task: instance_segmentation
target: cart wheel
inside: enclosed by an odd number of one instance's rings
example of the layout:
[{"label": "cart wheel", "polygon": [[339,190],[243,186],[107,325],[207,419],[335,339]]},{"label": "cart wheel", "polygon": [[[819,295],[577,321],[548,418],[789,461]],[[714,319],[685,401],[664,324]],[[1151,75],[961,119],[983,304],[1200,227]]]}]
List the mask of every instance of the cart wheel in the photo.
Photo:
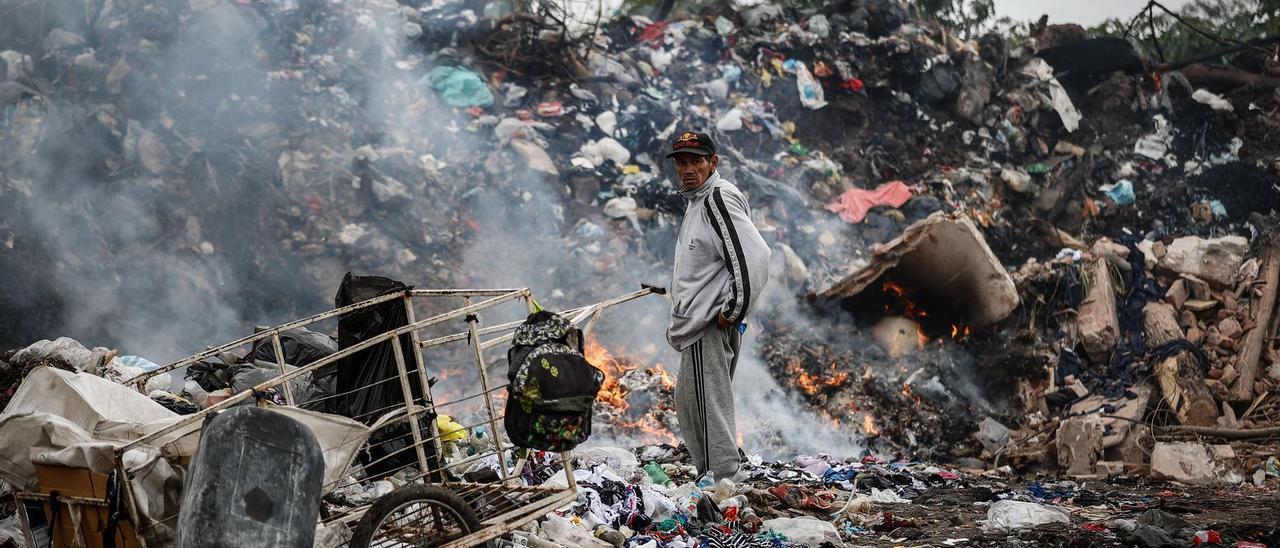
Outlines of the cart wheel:
[{"label": "cart wheel", "polygon": [[390,547],[428,547],[439,546],[466,536],[481,529],[481,523],[476,514],[464,500],[452,491],[433,485],[412,484],[402,487],[376,500],[355,527],[350,547],[359,548]]}]

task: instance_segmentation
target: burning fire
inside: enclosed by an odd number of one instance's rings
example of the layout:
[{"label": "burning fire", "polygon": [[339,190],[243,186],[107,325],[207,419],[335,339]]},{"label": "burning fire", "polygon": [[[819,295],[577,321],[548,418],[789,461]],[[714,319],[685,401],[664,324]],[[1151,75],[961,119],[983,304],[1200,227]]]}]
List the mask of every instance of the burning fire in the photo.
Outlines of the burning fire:
[{"label": "burning fire", "polygon": [[[917,305],[909,296],[910,291],[902,285],[892,281],[885,281],[882,287],[883,291],[897,298],[905,307],[901,315],[914,319],[928,317],[928,313]],[[888,305],[885,306],[886,312],[893,312]]]},{"label": "burning fire", "polygon": [[[915,336],[917,349],[923,349],[930,342],[930,338],[920,323],[931,315],[910,298],[910,290],[894,281],[885,281],[882,286],[883,291],[894,298],[902,310],[898,312],[893,304],[884,305],[885,312],[891,315],[900,315],[915,322]],[[950,324],[950,339],[960,341],[968,338],[971,333],[971,327],[959,324]],[[890,356],[897,357],[905,352],[906,348],[899,347],[895,344]],[[940,346],[944,340],[940,336],[936,341]]]},{"label": "burning fire", "polygon": [[863,422],[862,427],[864,432],[868,435],[878,435],[880,432],[879,428],[875,425],[874,418],[869,414],[863,415]]},{"label": "burning fire", "polygon": [[830,364],[826,373],[817,375],[809,373],[804,367],[802,361],[799,357],[793,357],[787,360],[786,372],[792,376],[793,384],[808,396],[814,396],[820,393],[837,390],[847,385],[850,380],[850,372],[838,370],[838,366],[834,361]]},{"label": "burning fire", "polygon": [[599,343],[593,333],[586,340],[583,353],[588,362],[600,369],[604,372],[605,379],[597,398],[604,403],[615,409],[620,413],[625,413],[630,406],[626,399],[627,391],[619,382],[620,377],[635,368],[634,366],[626,366],[613,357],[603,345]]},{"label": "burning fire", "polygon": [[645,442],[676,444],[678,441],[669,428],[660,422],[654,412],[663,402],[647,402],[634,408],[629,398],[631,391],[623,382],[624,378],[637,374],[645,374],[656,379],[663,394],[670,394],[674,389],[674,380],[661,364],[636,372],[640,367],[625,357],[615,357],[592,333],[585,342],[583,354],[587,361],[603,371],[605,378],[598,396],[599,403],[607,407],[615,420],[610,422],[610,426],[628,434],[635,433]]}]

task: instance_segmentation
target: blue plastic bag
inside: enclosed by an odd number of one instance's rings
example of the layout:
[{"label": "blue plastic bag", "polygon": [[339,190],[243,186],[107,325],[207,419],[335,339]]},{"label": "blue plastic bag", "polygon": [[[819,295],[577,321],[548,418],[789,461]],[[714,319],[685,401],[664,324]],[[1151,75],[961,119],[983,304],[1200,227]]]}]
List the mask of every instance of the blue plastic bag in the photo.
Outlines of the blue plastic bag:
[{"label": "blue plastic bag", "polygon": [[418,85],[431,87],[441,99],[451,106],[461,108],[478,107],[487,107],[493,104],[494,96],[482,77],[474,72],[460,67],[441,66],[433,69],[425,76],[418,81]]}]

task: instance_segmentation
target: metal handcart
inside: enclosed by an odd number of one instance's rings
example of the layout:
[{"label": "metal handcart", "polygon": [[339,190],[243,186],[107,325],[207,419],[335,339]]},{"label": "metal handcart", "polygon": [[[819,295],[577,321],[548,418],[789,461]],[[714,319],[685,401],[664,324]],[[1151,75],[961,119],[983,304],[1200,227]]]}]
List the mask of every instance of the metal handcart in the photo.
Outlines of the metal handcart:
[{"label": "metal handcart", "polygon": [[[345,358],[385,343],[392,351],[397,375],[386,380],[399,385],[403,404],[386,410],[363,433],[346,443],[360,445],[351,454],[368,450],[371,437],[386,429],[408,427],[400,448],[342,473],[343,481],[326,485],[326,494],[369,484],[371,478],[359,476],[359,471],[397,461],[409,461],[381,477],[392,474],[405,485],[373,501],[340,507],[321,516],[322,527],[344,526],[355,532],[350,546],[475,546],[503,536],[576,499],[571,452],[540,455],[544,469],[561,468],[564,480],[529,486],[519,476],[525,465],[524,452],[503,442],[499,401],[506,386],[505,374],[495,379],[486,366],[485,351],[508,342],[523,319],[485,327],[479,312],[522,303],[529,312],[538,307],[529,289],[409,289],[375,297],[261,331],[168,364],[126,382],[141,391],[149,379],[248,346],[271,344],[280,374],[116,449],[114,478],[94,478],[97,483],[135,476],[123,455],[137,447],[165,447],[199,430],[206,416],[242,404],[281,408],[315,406],[319,401],[297,401],[296,382],[347,365]],[[51,509],[49,493],[17,492],[18,500],[44,502],[46,514],[70,515],[75,523],[117,517],[115,546],[148,547],[149,528],[175,528],[178,515],[145,515],[134,481],[117,481],[114,500],[104,489],[59,498]],[[345,314],[401,299],[407,319],[406,323],[301,367],[286,365],[280,336],[291,330],[330,321]],[[441,402],[433,399],[431,373],[446,369],[423,358],[425,350],[452,346],[454,357],[464,356],[475,370],[476,389]],[[433,419],[446,411],[457,417],[475,416],[465,429],[484,428],[491,434],[484,449],[459,460],[444,461],[442,437]],[[583,331],[590,333],[602,310],[664,290],[646,286],[636,292],[560,312],[574,325],[587,324]],[[496,477],[480,480],[461,479],[455,471],[484,459],[498,464]],[[414,302],[430,301],[437,310],[450,299],[462,305],[418,320]],[[29,539],[33,533],[24,504],[18,510]],[[453,322],[465,322],[465,330],[447,328]],[[417,349],[407,357],[401,346]],[[471,406],[471,414],[454,410]],[[326,396],[332,398],[351,396],[347,393]]]}]

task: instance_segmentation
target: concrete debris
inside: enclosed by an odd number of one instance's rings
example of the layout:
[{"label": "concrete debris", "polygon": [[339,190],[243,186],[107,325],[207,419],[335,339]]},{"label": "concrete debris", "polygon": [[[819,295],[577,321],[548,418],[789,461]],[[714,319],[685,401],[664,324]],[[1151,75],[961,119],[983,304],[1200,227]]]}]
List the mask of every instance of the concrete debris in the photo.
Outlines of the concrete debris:
[{"label": "concrete debris", "polygon": [[1168,245],[1166,254],[1158,263],[1160,267],[1176,273],[1190,275],[1205,281],[1217,288],[1224,288],[1230,286],[1238,269],[1243,261],[1243,256],[1248,247],[1248,240],[1239,236],[1230,236],[1208,239],[1189,236],[1175,239]]},{"label": "concrete debris", "polygon": [[1116,310],[1116,293],[1113,286],[1108,262],[1100,260],[1095,262],[1089,270],[1089,290],[1079,308],[1077,319],[1077,326],[1086,352],[1096,361],[1107,361],[1120,335],[1119,321]]},{"label": "concrete debris", "polygon": [[1151,455],[1151,473],[1153,477],[1188,484],[1229,483],[1231,478],[1224,473],[1222,460],[1229,458],[1224,450],[1216,450],[1211,446],[1202,443],[1190,442],[1159,442],[1154,445]]},{"label": "concrete debris", "polygon": [[1094,465],[1102,458],[1104,426],[1097,416],[1086,416],[1064,420],[1058,428],[1056,438],[1058,445],[1058,464],[1066,469],[1066,474],[1073,476],[1094,474]]}]

